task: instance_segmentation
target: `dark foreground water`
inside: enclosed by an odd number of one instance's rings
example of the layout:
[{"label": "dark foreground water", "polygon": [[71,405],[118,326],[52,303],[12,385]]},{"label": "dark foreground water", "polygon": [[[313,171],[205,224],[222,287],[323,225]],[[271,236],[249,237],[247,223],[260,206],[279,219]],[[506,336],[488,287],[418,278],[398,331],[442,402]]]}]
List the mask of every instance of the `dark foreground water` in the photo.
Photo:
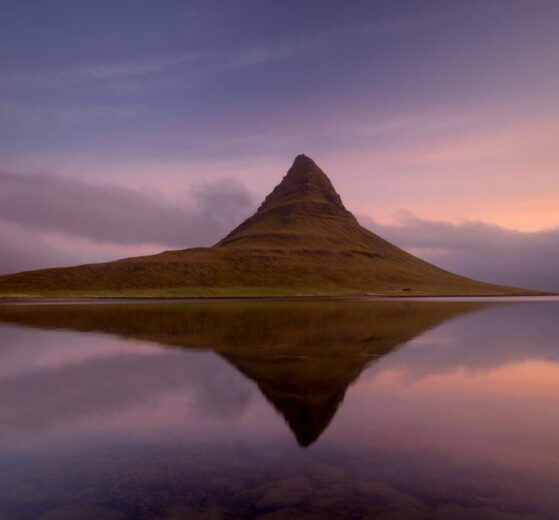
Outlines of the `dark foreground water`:
[{"label": "dark foreground water", "polygon": [[559,511],[559,301],[259,301],[61,305],[2,305],[0,314],[0,520],[185,519],[558,519]]}]

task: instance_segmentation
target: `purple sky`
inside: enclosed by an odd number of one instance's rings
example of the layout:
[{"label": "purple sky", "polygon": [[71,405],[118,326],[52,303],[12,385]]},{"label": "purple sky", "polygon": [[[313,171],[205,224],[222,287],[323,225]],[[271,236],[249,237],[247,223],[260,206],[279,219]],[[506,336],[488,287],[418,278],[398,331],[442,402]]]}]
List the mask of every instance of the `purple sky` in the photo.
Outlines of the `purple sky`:
[{"label": "purple sky", "polygon": [[298,152],[311,155],[330,177],[346,203],[367,227],[417,254],[444,267],[485,280],[559,291],[559,145],[559,4],[555,0],[387,1],[200,1],[38,2],[2,1],[0,25],[0,272],[99,260],[213,243],[252,211],[281,178]]}]

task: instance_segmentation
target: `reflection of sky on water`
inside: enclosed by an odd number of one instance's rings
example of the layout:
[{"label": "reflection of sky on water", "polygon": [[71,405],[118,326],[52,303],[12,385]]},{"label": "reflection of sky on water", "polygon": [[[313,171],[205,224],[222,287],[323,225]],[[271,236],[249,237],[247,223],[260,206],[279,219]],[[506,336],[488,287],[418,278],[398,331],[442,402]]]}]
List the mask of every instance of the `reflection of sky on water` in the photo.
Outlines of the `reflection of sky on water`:
[{"label": "reflection of sky on water", "polygon": [[[40,330],[5,324],[0,326],[0,392],[1,396],[0,471],[9,470],[23,489],[28,481],[44,481],[53,463],[65,469],[54,475],[48,502],[51,509],[65,502],[70,479],[89,483],[102,498],[104,482],[112,472],[129,469],[120,486],[138,477],[155,486],[159,479],[177,479],[176,493],[185,485],[216,496],[216,501],[232,508],[231,496],[243,489],[253,489],[243,500],[256,504],[252,517],[282,509],[319,511],[321,506],[301,505],[327,499],[329,486],[334,486],[340,503],[347,499],[357,503],[370,492],[385,506],[391,501],[409,511],[430,510],[436,518],[469,518],[475,509],[478,518],[551,518],[559,503],[551,484],[559,479],[559,413],[556,406],[559,395],[558,302],[542,302],[498,306],[459,316],[421,334],[372,363],[351,386],[329,427],[309,450],[298,449],[286,425],[254,385],[218,354],[202,350],[186,350],[107,335],[63,330]],[[193,498],[187,505],[187,516],[211,506]],[[131,517],[129,511],[113,497],[103,503]],[[0,481],[0,496],[5,496],[9,485],[5,475]],[[134,493],[144,488],[133,483]]]},{"label": "reflection of sky on water", "polygon": [[543,302],[523,303],[493,307],[477,313],[464,315],[445,323],[423,335],[415,338],[408,343],[405,349],[401,349],[384,358],[370,371],[369,375],[389,369],[398,369],[410,380],[458,370],[463,370],[469,373],[484,372],[506,365],[534,360],[559,362],[559,337],[558,302]]},{"label": "reflection of sky on water", "polygon": [[14,327],[2,327],[8,334],[0,352],[1,375],[0,391],[4,396],[1,416],[3,426],[0,439],[13,436],[14,442],[21,444],[23,434],[26,442],[52,440],[88,434],[139,436],[164,429],[177,430],[200,430],[206,422],[234,422],[249,405],[255,386],[213,353],[162,348],[154,344],[118,339],[107,336],[60,331],[43,331]]}]

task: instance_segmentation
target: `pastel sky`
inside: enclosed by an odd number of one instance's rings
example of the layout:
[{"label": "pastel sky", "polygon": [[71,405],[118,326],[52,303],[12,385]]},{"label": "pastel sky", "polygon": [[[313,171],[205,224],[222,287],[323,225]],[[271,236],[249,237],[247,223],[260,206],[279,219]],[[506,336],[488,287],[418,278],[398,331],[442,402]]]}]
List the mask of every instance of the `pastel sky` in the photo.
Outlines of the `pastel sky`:
[{"label": "pastel sky", "polygon": [[[127,0],[97,2],[4,0],[0,5],[0,272],[105,259],[174,247],[209,245],[251,211],[281,178],[298,152],[312,156],[330,177],[346,204],[368,227],[429,260],[471,276],[499,278],[490,281],[559,289],[559,274],[552,264],[559,251],[559,3],[555,0],[353,0],[349,2],[322,0],[209,0],[159,1]],[[500,242],[512,267],[504,273],[486,271]],[[142,235],[142,222],[150,221],[150,230]],[[107,209],[117,199],[121,207]],[[211,221],[207,230],[199,221]]]}]

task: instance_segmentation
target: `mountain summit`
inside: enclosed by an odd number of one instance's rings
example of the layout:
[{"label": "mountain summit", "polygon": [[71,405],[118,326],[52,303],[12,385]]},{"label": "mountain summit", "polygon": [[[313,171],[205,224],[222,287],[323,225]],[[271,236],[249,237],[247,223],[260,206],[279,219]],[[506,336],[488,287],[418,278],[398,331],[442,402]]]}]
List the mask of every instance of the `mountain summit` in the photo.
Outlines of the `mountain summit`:
[{"label": "mountain summit", "polygon": [[[216,246],[250,247],[254,246],[265,247],[308,247],[321,236],[324,246],[331,245],[338,240],[347,241],[350,237],[338,225],[345,223],[348,231],[353,226],[358,226],[356,219],[344,206],[341,199],[326,174],[308,157],[299,154],[283,179],[265,199],[253,216],[245,221],[219,242]],[[336,231],[341,231],[341,235]]]},{"label": "mountain summit", "polygon": [[305,202],[311,202],[334,205],[345,211],[343,204],[340,197],[335,190],[330,180],[311,158],[301,154],[296,157],[293,164],[281,182],[266,198],[260,207],[259,211],[266,210],[276,206]]},{"label": "mountain summit", "polygon": [[112,262],[72,267],[40,270],[0,276],[0,295],[74,296],[195,296],[256,295],[490,295],[535,294],[535,292],[477,282],[445,271],[406,252],[359,225],[355,217],[346,209],[328,177],[311,158],[299,154],[283,179],[264,200],[254,215],[244,221],[213,247],[170,251],[150,256],[128,258]]}]

